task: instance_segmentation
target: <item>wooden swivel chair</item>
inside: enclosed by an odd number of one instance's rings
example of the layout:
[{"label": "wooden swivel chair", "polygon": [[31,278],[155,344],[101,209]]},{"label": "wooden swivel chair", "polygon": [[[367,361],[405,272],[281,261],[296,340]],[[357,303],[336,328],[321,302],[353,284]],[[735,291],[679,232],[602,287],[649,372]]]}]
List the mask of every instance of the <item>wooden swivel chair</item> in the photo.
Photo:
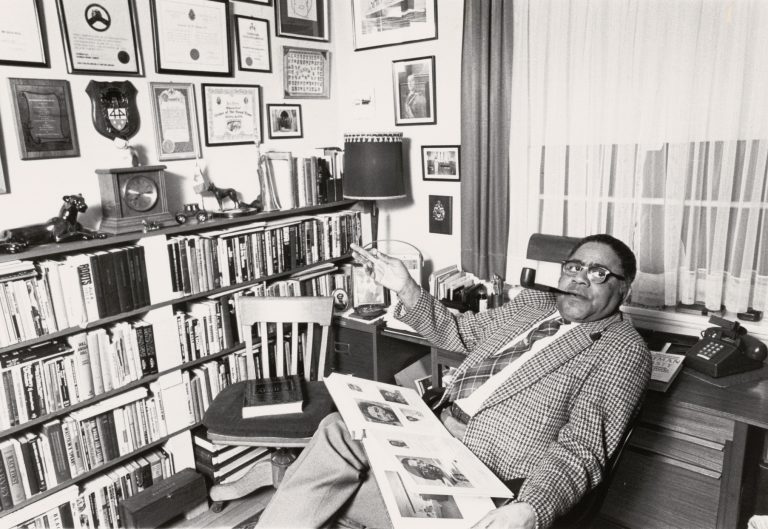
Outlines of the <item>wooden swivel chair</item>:
[{"label": "wooden swivel chair", "polygon": [[[274,373],[267,360],[257,365],[252,354],[246,354],[247,379],[255,379],[259,372],[265,377],[295,374],[303,374],[304,405],[301,413],[243,419],[241,412],[245,382],[238,382],[224,389],[213,401],[206,412],[203,421],[207,429],[209,438],[214,444],[275,447],[282,452],[306,445],[323,418],[336,409],[323,381],[327,366],[326,362],[333,308],[332,297],[241,297],[236,308],[247,351],[253,351],[252,327],[258,325],[261,353],[274,348]],[[272,463],[267,459],[257,462],[248,473],[233,483],[214,485],[209,493],[216,513],[223,507],[223,502],[242,497],[263,486],[274,485]],[[303,364],[303,373],[298,372]],[[260,355],[263,361],[267,355]]]}]

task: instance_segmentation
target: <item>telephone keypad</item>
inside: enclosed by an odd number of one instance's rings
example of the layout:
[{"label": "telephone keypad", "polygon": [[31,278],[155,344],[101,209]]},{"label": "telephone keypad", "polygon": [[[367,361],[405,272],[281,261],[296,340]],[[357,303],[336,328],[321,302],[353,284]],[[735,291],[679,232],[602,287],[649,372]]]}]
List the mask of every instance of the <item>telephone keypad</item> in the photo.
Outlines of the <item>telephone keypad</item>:
[{"label": "telephone keypad", "polygon": [[708,360],[711,359],[718,353],[725,349],[725,345],[721,343],[714,342],[710,342],[705,344],[701,344],[702,346],[698,352],[697,351],[697,356],[701,357]]}]

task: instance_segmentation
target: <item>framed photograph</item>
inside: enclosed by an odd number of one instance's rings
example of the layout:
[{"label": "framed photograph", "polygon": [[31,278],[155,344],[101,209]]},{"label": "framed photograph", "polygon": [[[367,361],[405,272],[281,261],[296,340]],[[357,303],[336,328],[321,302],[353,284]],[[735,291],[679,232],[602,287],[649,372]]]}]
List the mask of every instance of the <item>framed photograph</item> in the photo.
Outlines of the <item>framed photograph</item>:
[{"label": "framed photograph", "polygon": [[330,51],[326,50],[283,46],[283,55],[284,98],[330,98]]},{"label": "framed photograph", "polygon": [[236,42],[238,54],[238,68],[243,71],[272,72],[269,20],[241,15],[234,15],[235,22]]},{"label": "framed photograph", "polygon": [[205,131],[205,140],[207,146],[246,144],[263,141],[261,126],[261,89],[260,85],[212,84],[202,84]]},{"label": "framed photograph", "polygon": [[80,155],[69,81],[62,80],[9,78],[11,96],[15,117],[20,156],[21,160],[71,157],[76,157]]},{"label": "framed photograph", "polygon": [[402,44],[410,42],[436,39],[438,35],[437,28],[437,0],[413,0],[409,2],[388,2],[365,0],[352,0],[353,16],[354,46],[357,51],[372,48]]},{"label": "framed photograph", "polygon": [[290,138],[303,138],[303,130],[301,106],[296,104],[267,104],[267,111],[269,126],[269,139]]},{"label": "framed photograph", "polygon": [[423,180],[448,181],[460,181],[460,146],[422,146],[422,166]]},{"label": "framed photograph", "polygon": [[74,74],[103,75],[143,75],[143,66],[137,29],[136,10],[134,0],[114,0],[95,3],[91,0],[56,0],[68,72]]},{"label": "framed photograph", "polygon": [[151,82],[150,88],[156,144],[158,153],[158,159],[162,161],[199,158],[200,154],[200,147],[194,86],[192,83],[169,83]]},{"label": "framed photograph", "polygon": [[0,19],[0,64],[17,66],[50,67],[47,41],[42,10],[42,0],[11,0],[4,4],[3,15]]},{"label": "framed photograph", "polygon": [[429,232],[440,234],[452,234],[452,196],[434,195],[429,195]]},{"label": "framed photograph", "polygon": [[272,2],[272,0],[238,0],[243,2],[257,4],[269,6]]},{"label": "framed photograph", "polygon": [[328,0],[275,0],[276,36],[327,42],[330,41],[329,31]]},{"label": "framed photograph", "polygon": [[0,129],[0,194],[6,194],[10,191],[9,184],[5,151],[5,144],[3,135]]},{"label": "framed photograph", "polygon": [[231,76],[233,72],[230,48],[229,14],[230,9],[228,0],[150,0],[155,58],[155,66],[157,73],[217,76]]},{"label": "framed photograph", "polygon": [[436,124],[435,56],[393,61],[393,88],[396,125],[411,125]]}]

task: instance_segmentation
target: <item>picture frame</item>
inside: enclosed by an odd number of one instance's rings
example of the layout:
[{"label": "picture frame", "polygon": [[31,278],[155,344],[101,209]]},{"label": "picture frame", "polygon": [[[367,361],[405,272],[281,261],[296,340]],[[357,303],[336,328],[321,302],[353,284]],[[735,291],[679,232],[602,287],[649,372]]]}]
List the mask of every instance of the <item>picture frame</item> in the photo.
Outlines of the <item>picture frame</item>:
[{"label": "picture frame", "polygon": [[[387,46],[397,45],[413,42],[437,39],[438,35],[437,16],[437,0],[413,0],[413,8],[402,9],[402,3],[382,2],[370,2],[370,0],[352,0],[354,46],[356,51]],[[372,4],[376,5],[371,8],[366,7]],[[399,7],[401,12],[395,12]]]},{"label": "picture frame", "polygon": [[8,175],[8,170],[5,151],[5,145],[4,136],[1,129],[0,131],[0,195],[9,193],[10,191]]},{"label": "picture frame", "polygon": [[205,139],[206,146],[216,146],[246,144],[263,141],[261,109],[261,87],[257,85],[233,84],[209,84],[203,83],[201,87],[203,100]]},{"label": "picture frame", "polygon": [[328,0],[275,0],[275,13],[276,35],[282,37],[326,42],[330,42]]},{"label": "picture frame", "polygon": [[272,4],[272,0],[238,0],[243,2],[256,4],[268,6]]},{"label": "picture frame", "polygon": [[296,170],[292,153],[287,151],[268,151],[264,154],[268,168],[267,171],[271,176],[272,188],[272,192],[279,210],[286,210],[295,208],[297,203],[297,187],[295,184]]},{"label": "picture frame", "polygon": [[197,109],[194,85],[190,83],[176,83],[150,82],[150,95],[156,144],[159,161],[166,161],[199,158],[201,153],[197,119]]},{"label": "picture frame", "polygon": [[269,139],[294,138],[303,138],[303,124],[301,106],[297,104],[268,104],[267,109]]},{"label": "picture frame", "polygon": [[288,99],[292,98],[325,99],[330,98],[330,50],[305,48],[289,46],[283,46],[283,75],[284,97]]},{"label": "picture frame", "polygon": [[235,15],[234,20],[238,61],[238,69],[242,71],[267,72],[272,72],[272,67],[270,33],[270,24],[268,20],[244,15]]},{"label": "picture frame", "polygon": [[437,123],[436,112],[435,56],[426,56],[417,58],[397,60],[393,61],[393,87],[395,118],[395,125],[416,125],[433,124]]},{"label": "picture frame", "polygon": [[16,0],[13,6],[8,6],[0,19],[0,35],[3,35],[3,44],[0,48],[0,64],[5,65],[50,68],[50,62],[48,44],[42,7],[42,0]]},{"label": "picture frame", "polygon": [[68,72],[72,74],[143,76],[143,61],[138,33],[135,0],[113,0],[109,2],[95,3],[91,0],[56,0],[57,8]]},{"label": "picture frame", "polygon": [[422,161],[422,170],[423,180],[428,181],[445,181],[460,182],[460,146],[456,145],[427,145],[421,147]]},{"label": "picture frame", "polygon": [[448,195],[429,195],[429,232],[431,233],[452,235],[452,196]]},{"label": "picture frame", "polygon": [[71,94],[70,83],[65,80],[37,79],[9,78],[11,98],[14,111],[20,158],[24,160],[69,157],[78,157],[80,153]]},{"label": "picture frame", "polygon": [[[231,55],[230,21],[230,6],[228,0],[150,0],[150,8],[152,24],[155,62],[155,69],[157,73],[188,75],[229,76],[233,74]],[[195,25],[189,24],[194,19]]]}]

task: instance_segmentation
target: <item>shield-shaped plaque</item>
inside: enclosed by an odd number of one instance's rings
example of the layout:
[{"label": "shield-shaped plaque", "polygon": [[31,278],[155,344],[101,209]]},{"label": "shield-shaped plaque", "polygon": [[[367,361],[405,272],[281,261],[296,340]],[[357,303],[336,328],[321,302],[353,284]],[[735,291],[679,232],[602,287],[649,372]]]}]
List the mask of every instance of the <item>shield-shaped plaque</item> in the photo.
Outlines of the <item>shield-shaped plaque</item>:
[{"label": "shield-shaped plaque", "polygon": [[102,135],[110,139],[121,138],[126,140],[135,135],[139,128],[140,122],[136,99],[137,90],[130,81],[114,82],[106,82],[90,81],[86,89],[92,103],[92,120],[95,128]]}]

